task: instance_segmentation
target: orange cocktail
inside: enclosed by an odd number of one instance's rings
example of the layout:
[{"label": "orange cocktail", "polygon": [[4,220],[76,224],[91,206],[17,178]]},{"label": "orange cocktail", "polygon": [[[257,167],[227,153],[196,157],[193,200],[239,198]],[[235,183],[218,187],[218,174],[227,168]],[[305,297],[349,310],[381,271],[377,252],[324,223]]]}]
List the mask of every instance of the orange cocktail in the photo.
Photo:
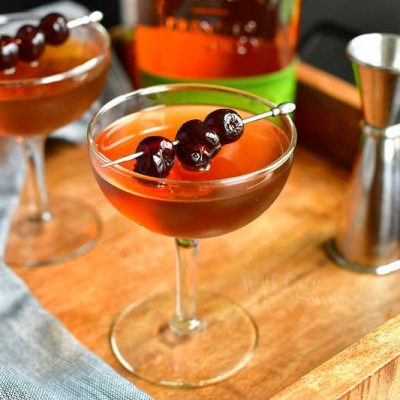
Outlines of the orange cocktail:
[{"label": "orange cocktail", "polygon": [[[92,68],[88,64],[102,53],[102,44],[76,36],[71,38],[61,46],[47,46],[36,66],[21,61],[15,66],[15,70],[11,75],[0,69],[0,136],[18,136],[47,134],[77,119],[86,111],[101,92],[106,76],[108,64],[108,56]],[[86,65],[86,71],[76,74],[71,72]],[[70,77],[64,75],[71,71]]]},{"label": "orange cocktail", "polygon": [[[108,34],[103,27],[89,18],[81,24],[75,24],[70,28],[65,17],[56,13],[40,16],[28,12],[2,16],[0,27],[0,139],[15,138],[25,151],[29,173],[32,198],[30,204],[21,206],[15,216],[8,240],[6,251],[6,263],[15,266],[35,266],[55,263],[84,252],[93,246],[100,232],[99,219],[91,208],[83,204],[65,199],[64,195],[55,200],[48,200],[44,170],[44,146],[47,135],[69,123],[76,120],[87,111],[101,93],[106,77],[110,59]],[[65,28],[63,38],[61,26]]]},{"label": "orange cocktail", "polygon": [[[105,105],[95,116],[90,124],[88,134],[90,160],[98,183],[106,197],[119,211],[138,224],[154,232],[175,237],[177,253],[176,292],[155,294],[141,301],[136,301],[124,309],[113,325],[111,336],[112,347],[118,359],[133,374],[151,382],[174,387],[197,387],[216,383],[230,376],[245,365],[253,355],[258,341],[258,332],[255,322],[249,313],[239,305],[218,294],[195,291],[195,281],[199,238],[212,237],[237,229],[252,221],[268,208],[282,190],[290,171],[297,132],[288,116],[277,117],[271,122],[264,120],[248,123],[236,141],[229,142],[209,113],[220,108],[235,109],[242,118],[268,111],[272,105],[264,99],[241,91],[208,85],[165,85],[139,90],[117,98]],[[114,165],[104,165],[111,161],[135,152],[139,142],[139,148],[144,143],[163,143],[165,152],[159,147],[152,153],[141,152],[141,158]],[[208,154],[209,163],[203,163],[194,150],[190,169],[184,149],[195,149],[185,137],[186,126],[197,130],[189,135],[193,140],[202,138],[201,157]],[[160,157],[167,161],[168,169],[147,169],[148,153],[157,166]],[[212,141],[214,148],[207,148]]]},{"label": "orange cocktail", "polygon": [[[230,190],[230,185],[222,183],[215,188],[201,182],[222,180],[250,174],[277,160],[288,149],[289,141],[281,128],[266,120],[261,120],[247,125],[243,136],[238,141],[224,146],[217,156],[212,160],[210,169],[202,172],[188,170],[177,160],[168,177],[168,181],[176,181],[178,185],[168,184],[164,187],[156,184],[150,184],[126,175],[115,173],[113,169],[95,165],[96,178],[102,190],[112,204],[128,218],[152,231],[174,237],[201,238],[220,235],[241,227],[261,214],[273,201],[282,189],[289,172],[289,167],[283,169],[277,174],[262,177],[255,182],[252,188]],[[121,118],[105,129],[96,139],[97,148],[103,155],[112,160],[132,152],[144,136],[161,135],[173,140],[179,127],[186,121],[197,118],[201,119],[219,107],[208,105],[173,105],[140,112]],[[121,165],[125,168],[132,171],[135,161],[129,161]],[[242,117],[249,116],[248,112],[237,110]],[[187,181],[186,187],[178,187],[180,181]],[[199,182],[193,185],[189,182]]]}]

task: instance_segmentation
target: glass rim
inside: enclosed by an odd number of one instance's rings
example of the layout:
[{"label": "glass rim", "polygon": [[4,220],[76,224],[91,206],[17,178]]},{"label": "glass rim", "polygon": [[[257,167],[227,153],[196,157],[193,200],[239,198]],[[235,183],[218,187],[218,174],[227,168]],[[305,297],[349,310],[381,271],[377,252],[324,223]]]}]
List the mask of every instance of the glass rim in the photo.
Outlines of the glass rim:
[{"label": "glass rim", "polygon": [[[35,86],[48,84],[58,82],[81,75],[82,74],[91,70],[100,64],[105,58],[110,48],[110,38],[106,29],[99,22],[92,22],[82,26],[71,28],[74,29],[84,27],[89,29],[94,28],[100,33],[104,40],[104,44],[102,48],[96,56],[77,66],[63,72],[38,78],[6,79],[0,79],[0,87],[12,87]],[[43,14],[32,12],[20,12],[22,13],[0,14],[0,27],[6,23],[8,23],[10,19],[15,21],[22,20],[20,21],[40,18]],[[8,22],[2,22],[1,16],[8,17]]]},{"label": "glass rim", "polygon": [[400,72],[400,66],[383,65],[376,61],[365,60],[365,59],[360,57],[358,53],[354,49],[358,41],[359,46],[363,41],[374,39],[383,41],[384,40],[389,41],[396,42],[400,45],[400,35],[395,33],[387,33],[369,32],[371,33],[366,33],[356,36],[349,41],[346,47],[345,52],[350,61],[363,66],[372,68],[376,70],[384,71],[396,74]]},{"label": "glass rim", "polygon": [[[177,90],[211,90],[244,96],[250,99],[255,100],[269,107],[275,106],[275,104],[266,99],[251,93],[237,89],[216,85],[196,83],[185,84],[179,83],[176,84],[172,83],[147,87],[130,92],[119,96],[111,100],[101,107],[90,120],[88,127],[87,136],[89,149],[93,150],[97,158],[104,164],[111,161],[99,151],[93,138],[93,127],[99,117],[106,112],[118,105],[136,96],[143,96]],[[297,140],[297,130],[291,118],[288,115],[278,116],[284,119],[289,123],[290,130],[292,134],[288,148],[275,160],[264,167],[255,171],[232,177],[219,179],[194,181],[190,180],[181,180],[153,177],[137,173],[121,166],[117,164],[103,168],[110,168],[116,172],[146,181],[160,184],[164,186],[173,185],[193,185],[197,186],[206,185],[226,185],[244,182],[258,176],[273,172],[286,162],[291,156],[294,151]]]}]

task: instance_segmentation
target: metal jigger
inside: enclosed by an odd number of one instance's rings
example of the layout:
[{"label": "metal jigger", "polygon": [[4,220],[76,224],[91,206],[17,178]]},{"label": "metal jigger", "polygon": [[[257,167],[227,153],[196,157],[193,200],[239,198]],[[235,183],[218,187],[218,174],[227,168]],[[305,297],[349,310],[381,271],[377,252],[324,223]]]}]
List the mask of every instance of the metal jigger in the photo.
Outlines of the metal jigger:
[{"label": "metal jigger", "polygon": [[364,118],[362,129],[361,146],[353,170],[348,198],[339,221],[337,237],[328,242],[328,253],[340,266],[362,272],[383,275],[400,269],[400,36],[396,35],[373,33],[359,36],[350,41],[347,48],[347,54],[352,62],[357,85],[361,95]]}]

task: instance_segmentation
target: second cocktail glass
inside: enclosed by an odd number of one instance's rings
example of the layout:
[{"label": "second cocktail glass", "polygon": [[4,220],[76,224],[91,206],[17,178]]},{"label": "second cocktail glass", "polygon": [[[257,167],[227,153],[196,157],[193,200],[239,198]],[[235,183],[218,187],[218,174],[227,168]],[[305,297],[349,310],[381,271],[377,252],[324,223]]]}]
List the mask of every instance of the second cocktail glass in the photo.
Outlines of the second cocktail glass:
[{"label": "second cocktail glass", "polygon": [[[176,293],[161,293],[130,305],[119,315],[112,328],[111,341],[114,352],[121,363],[133,374],[153,383],[177,387],[198,387],[218,382],[230,376],[241,368],[251,359],[257,345],[258,333],[255,321],[243,307],[221,295],[195,290],[199,238],[218,236],[237,229],[254,220],[270,206],[282,189],[290,172],[296,139],[296,131],[290,117],[276,117],[273,124],[265,120],[246,125],[244,135],[235,143],[226,145],[213,161],[210,170],[202,173],[180,170],[180,177],[172,172],[164,179],[145,176],[132,171],[133,162],[110,166],[103,166],[110,159],[114,159],[134,150],[131,146],[136,139],[153,134],[173,137],[180,125],[188,119],[205,117],[207,113],[218,108],[234,108],[244,117],[269,110],[272,104],[262,98],[236,90],[206,85],[166,85],[139,90],[112,100],[96,114],[89,127],[88,135],[90,159],[98,184],[109,201],[128,218],[152,231],[174,237],[177,250]],[[267,155],[273,148],[277,151],[275,156]]]},{"label": "second cocktail glass", "polygon": [[[87,110],[101,93],[106,77],[110,57],[109,52],[109,38],[104,28],[96,22],[71,28],[68,40],[62,46],[47,46],[39,60],[32,63],[19,62],[12,71],[0,71],[0,136],[13,137],[22,145],[26,155],[31,196],[30,202],[21,206],[14,219],[6,249],[6,261],[9,265],[31,267],[55,263],[84,252],[93,246],[100,232],[100,221],[92,209],[79,201],[66,199],[62,197],[49,201],[45,183],[44,154],[44,144],[48,134],[76,120]],[[37,25],[41,19],[35,14],[27,12],[3,16],[0,33],[12,36],[22,25],[29,24]]]}]

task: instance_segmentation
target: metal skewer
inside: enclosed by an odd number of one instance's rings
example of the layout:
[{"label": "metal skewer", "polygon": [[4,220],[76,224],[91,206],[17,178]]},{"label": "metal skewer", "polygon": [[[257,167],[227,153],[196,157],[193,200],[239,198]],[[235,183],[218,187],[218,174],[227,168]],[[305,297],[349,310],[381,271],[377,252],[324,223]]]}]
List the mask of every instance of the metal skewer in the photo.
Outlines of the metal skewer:
[{"label": "metal skewer", "polygon": [[103,18],[103,13],[99,11],[95,11],[86,16],[85,16],[72,20],[68,21],[67,26],[71,29],[79,26],[84,25],[95,22],[100,22]]},{"label": "metal skewer", "polygon": [[[103,13],[99,11],[95,11],[87,16],[85,16],[68,21],[67,25],[70,29],[74,28],[78,26],[85,25],[94,22],[100,22],[103,18]],[[9,23],[18,18],[26,17],[26,13],[20,12],[22,13],[15,13],[4,15],[0,15],[0,25]],[[35,18],[40,18],[41,14],[35,13],[30,13]]]},{"label": "metal skewer", "polygon": [[[242,120],[243,124],[250,123],[259,120],[270,117],[275,117],[281,115],[285,115],[293,112],[296,107],[294,103],[286,102],[280,104],[266,112],[252,116]],[[106,163],[101,166],[105,167],[110,166],[124,162],[133,160],[143,155],[143,152],[136,152]],[[176,140],[172,142],[174,146],[180,142]]]},{"label": "metal skewer", "polygon": [[294,103],[286,102],[282,103],[281,103],[275,107],[264,113],[254,115],[254,116],[244,119],[243,120],[243,124],[244,124],[270,117],[273,117],[281,115],[285,115],[294,112],[296,107]]}]

